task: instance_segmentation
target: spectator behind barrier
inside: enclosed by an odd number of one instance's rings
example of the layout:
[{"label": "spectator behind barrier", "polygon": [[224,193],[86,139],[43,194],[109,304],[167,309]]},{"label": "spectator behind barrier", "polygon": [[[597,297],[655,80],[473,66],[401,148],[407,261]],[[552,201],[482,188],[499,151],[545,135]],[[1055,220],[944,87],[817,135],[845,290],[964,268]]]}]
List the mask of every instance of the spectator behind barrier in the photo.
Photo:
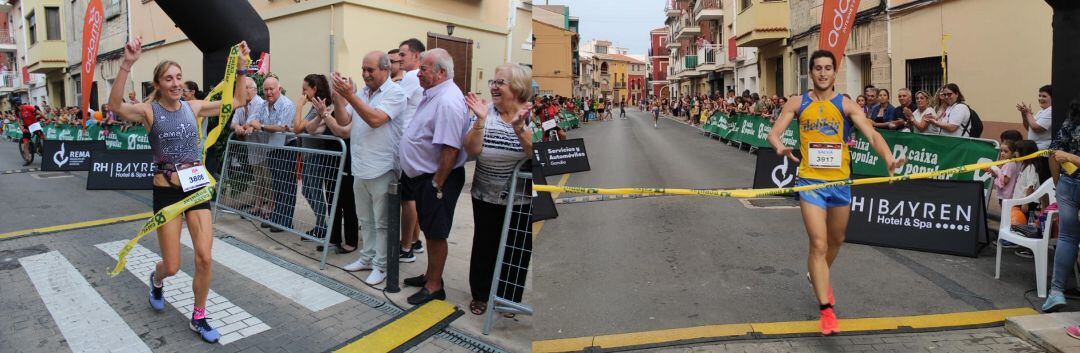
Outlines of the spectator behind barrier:
[{"label": "spectator behind barrier", "polygon": [[[531,69],[517,64],[503,64],[497,68],[489,86],[493,100],[491,104],[481,100],[472,92],[465,101],[476,117],[463,142],[465,151],[477,160],[471,189],[474,229],[469,278],[472,297],[469,307],[472,314],[481,315],[486,311],[498,253],[501,243],[502,229],[514,225],[524,225],[524,232],[509,232],[507,242],[518,246],[507,246],[503,259],[513,259],[515,266],[502,266],[505,272],[499,278],[514,285],[510,286],[500,283],[497,295],[520,303],[532,250],[531,219],[531,200],[514,199],[505,191],[518,162],[532,156],[532,129],[526,128],[530,108],[528,103],[531,93]],[[512,203],[513,210],[509,223],[503,222],[506,209]],[[528,189],[523,184],[519,190]],[[503,314],[510,318],[514,314]]]},{"label": "spectator behind barrier", "polygon": [[[403,135],[414,116],[418,106],[424,97],[424,89],[421,85],[418,77],[420,65],[420,54],[425,51],[425,46],[421,41],[415,38],[410,38],[400,43],[399,48],[402,70],[405,71],[403,78],[399,83],[408,97],[408,106],[406,112],[399,121],[401,128],[399,135]],[[419,239],[420,232],[415,199],[409,198],[402,195],[401,200],[401,237],[400,241],[401,251],[399,258],[401,262],[410,263],[416,260],[415,253],[425,252],[422,243]]]},{"label": "spectator behind barrier", "polygon": [[400,207],[400,205],[388,205],[386,201],[390,186],[398,181],[396,170],[400,132],[395,121],[407,111],[408,99],[401,87],[390,79],[390,58],[385,52],[373,51],[364,56],[362,64],[362,77],[365,85],[358,95],[353,80],[335,72],[332,76],[334,93],[335,119],[337,124],[348,129],[352,148],[352,173],[354,177],[353,188],[357,213],[362,233],[362,247],[358,259],[343,268],[349,271],[372,270],[365,282],[371,285],[379,284],[386,278],[388,217],[387,213],[388,207]]},{"label": "spectator behind barrier", "polygon": [[443,48],[427,50],[421,57],[421,67],[418,77],[425,92],[414,117],[400,141],[400,164],[403,170],[402,183],[402,198],[415,199],[420,227],[428,241],[428,265],[425,274],[407,279],[403,282],[410,286],[423,286],[418,292],[408,298],[410,304],[419,305],[435,299],[446,299],[442,278],[448,250],[447,238],[450,234],[456,202],[464,184],[464,164],[466,156],[461,149],[463,136],[468,126],[467,108],[461,91],[454,82],[454,63],[452,58]]},{"label": "spectator behind barrier", "polygon": [[970,110],[965,103],[965,99],[958,86],[952,82],[942,87],[941,96],[944,102],[942,111],[938,118],[930,119],[929,122],[941,129],[940,135],[955,136],[963,136],[964,131],[962,127],[968,123],[970,118]]},{"label": "spectator behind barrier", "polygon": [[[268,156],[268,166],[271,176],[271,186],[274,202],[274,207],[269,220],[279,225],[269,227],[272,233],[282,232],[287,228],[292,228],[295,208],[297,185],[296,170],[297,152],[283,149],[272,149]],[[286,132],[291,132],[293,120],[297,107],[288,97],[284,95],[277,77],[271,73],[264,79],[262,87],[266,102],[262,107],[267,112],[261,116],[265,121],[259,121],[262,130],[274,134]],[[270,136],[269,143],[271,147],[296,146],[296,138],[279,136]]]},{"label": "spectator behind barrier", "polygon": [[[309,154],[303,160],[301,173],[302,187],[301,191],[314,213],[316,223],[313,229],[308,230],[304,233],[316,238],[326,237],[328,218],[334,218],[334,210],[329,209],[333,194],[333,188],[336,177],[333,171],[337,169],[339,161],[330,160],[321,155]],[[327,107],[331,100],[329,85],[325,76],[317,74],[309,74],[303,78],[301,85],[301,93],[297,101],[301,105],[297,108],[293,119],[292,132],[297,134],[322,135],[332,135],[324,119],[332,112],[332,107]],[[312,149],[336,151],[339,147],[335,144],[329,146],[325,140],[307,137],[300,140],[301,147]],[[344,252],[339,242],[336,247],[340,252]],[[303,108],[312,105],[305,114]],[[323,251],[321,244],[316,251]]]},{"label": "spectator behind barrier", "polygon": [[[262,132],[261,117],[266,114],[266,101],[256,94],[257,90],[256,83],[251,77],[244,76],[238,79],[243,82],[244,96],[248,98],[246,104],[238,107],[234,112],[231,127],[239,140],[257,143],[265,143],[269,141],[268,136]],[[250,188],[252,204],[247,206],[251,207],[250,213],[255,216],[264,219],[270,218],[273,207],[270,190],[270,179],[267,165],[265,148],[250,148],[238,155],[242,157],[246,154],[246,158],[239,158],[238,163],[249,166],[253,180]],[[263,228],[268,227],[267,223],[263,223]]]}]

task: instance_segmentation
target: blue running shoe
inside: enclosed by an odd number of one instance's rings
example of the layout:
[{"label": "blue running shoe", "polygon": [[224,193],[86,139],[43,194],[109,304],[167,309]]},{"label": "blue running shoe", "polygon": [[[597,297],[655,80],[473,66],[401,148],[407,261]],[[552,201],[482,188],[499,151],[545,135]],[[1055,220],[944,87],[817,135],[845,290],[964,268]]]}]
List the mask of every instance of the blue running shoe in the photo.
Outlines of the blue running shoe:
[{"label": "blue running shoe", "polygon": [[204,317],[204,318],[196,320],[192,318],[190,325],[191,330],[195,331],[200,335],[203,340],[209,343],[217,343],[220,337],[219,332],[208,324],[208,318]]},{"label": "blue running shoe", "polygon": [[151,289],[150,291],[149,302],[152,308],[157,311],[163,311],[165,306],[165,301],[163,297],[163,286],[159,288],[154,286],[154,272],[152,271],[150,275],[150,285]]},{"label": "blue running shoe", "polygon": [[1042,311],[1046,313],[1056,312],[1066,306],[1066,302],[1064,296],[1061,294],[1050,294],[1047,298],[1042,307]]}]

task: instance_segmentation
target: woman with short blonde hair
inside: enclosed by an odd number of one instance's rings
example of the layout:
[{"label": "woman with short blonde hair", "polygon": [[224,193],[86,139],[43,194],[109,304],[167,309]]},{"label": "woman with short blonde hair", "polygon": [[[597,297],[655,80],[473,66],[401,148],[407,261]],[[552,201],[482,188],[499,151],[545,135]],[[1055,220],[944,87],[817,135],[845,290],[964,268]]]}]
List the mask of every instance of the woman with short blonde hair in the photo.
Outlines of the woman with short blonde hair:
[{"label": "woman with short blonde hair", "polygon": [[[510,224],[531,224],[531,200],[512,199],[505,190],[518,162],[532,157],[532,132],[526,127],[531,109],[531,69],[517,64],[504,64],[496,68],[493,79],[488,82],[493,102],[489,104],[470,92],[466,98],[467,104],[476,117],[471,128],[464,138],[463,147],[469,156],[476,157],[476,166],[471,190],[474,223],[475,225],[469,276],[472,298],[469,307],[472,314],[481,315],[486,311],[501,239],[501,230],[507,225],[503,223],[507,205],[511,204],[514,210],[509,220]],[[505,258],[519,260],[512,266],[503,266],[502,282],[497,291],[500,297],[520,302],[532,247],[531,233],[523,234],[513,232],[507,242],[517,245],[506,249]]]}]

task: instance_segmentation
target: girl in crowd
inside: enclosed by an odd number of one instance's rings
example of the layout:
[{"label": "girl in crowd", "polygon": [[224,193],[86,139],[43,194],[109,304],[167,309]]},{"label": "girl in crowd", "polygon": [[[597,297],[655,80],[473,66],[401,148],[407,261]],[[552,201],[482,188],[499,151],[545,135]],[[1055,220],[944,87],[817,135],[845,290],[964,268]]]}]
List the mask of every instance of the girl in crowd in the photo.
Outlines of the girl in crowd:
[{"label": "girl in crowd", "polygon": [[[178,202],[196,192],[198,188],[184,192],[178,174],[201,165],[202,146],[197,127],[202,117],[218,115],[221,103],[198,100],[182,101],[184,89],[180,64],[165,59],[152,70],[154,91],[148,103],[127,103],[123,101],[123,84],[113,85],[109,98],[109,105],[122,120],[146,124],[156,169],[153,179],[153,209],[155,213],[165,207]],[[190,329],[198,333],[205,342],[216,343],[221,335],[208,322],[205,311],[211,278],[212,223],[209,204],[205,202],[188,208],[183,214],[184,218],[172,219],[156,230],[162,259],[150,274],[149,305],[158,312],[164,310],[164,280],[178,271],[180,266],[180,237],[182,222],[186,221],[195,253],[194,295]],[[142,51],[141,38],[135,38],[124,46],[123,60],[115,82],[127,82],[132,65],[136,62]],[[245,67],[249,51],[245,42],[240,42],[240,67]],[[239,86],[235,91],[234,105],[242,105],[247,96]],[[244,75],[241,70],[236,76]]]},{"label": "girl in crowd", "polygon": [[[525,229],[526,233],[510,232],[504,258],[517,260],[514,266],[502,265],[502,280],[498,288],[498,296],[520,303],[523,292],[532,246],[531,223],[531,201],[513,198],[505,190],[518,162],[532,156],[532,132],[526,125],[530,109],[528,102],[531,94],[531,69],[517,64],[503,64],[497,68],[489,85],[493,102],[489,104],[470,91],[466,99],[467,105],[476,117],[463,142],[466,153],[477,160],[472,187],[472,203],[475,228],[471,255],[469,279],[472,297],[469,308],[474,315],[481,315],[486,311],[503,228],[508,226],[512,229]],[[504,214],[508,204],[512,204],[514,210],[509,220],[510,225],[504,224]],[[513,194],[530,189],[526,184],[517,190],[512,190]],[[510,318],[514,314],[504,314]]]}]

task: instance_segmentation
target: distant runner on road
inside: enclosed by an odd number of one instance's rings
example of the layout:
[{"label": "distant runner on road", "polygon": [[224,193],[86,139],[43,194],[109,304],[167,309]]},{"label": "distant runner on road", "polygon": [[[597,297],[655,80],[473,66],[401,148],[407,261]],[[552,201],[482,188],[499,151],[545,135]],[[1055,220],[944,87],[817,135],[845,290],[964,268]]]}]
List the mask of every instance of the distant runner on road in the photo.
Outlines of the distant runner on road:
[{"label": "distant runner on road", "polygon": [[[809,64],[814,85],[812,90],[803,94],[801,100],[793,99],[785,104],[767,139],[778,155],[786,157],[799,164],[796,186],[812,185],[851,179],[851,162],[848,146],[844,140],[853,126],[868,137],[871,145],[884,161],[890,174],[905,163],[904,159],[895,160],[886,143],[857,104],[834,91],[836,57],[831,52],[819,49],[810,56]],[[820,327],[822,334],[828,336],[839,332],[829,271],[843,243],[850,213],[851,193],[849,185],[828,187],[799,193],[801,212],[810,241],[808,259],[809,276],[820,306]],[[802,159],[794,156],[793,149],[784,145],[779,137],[796,117],[799,128],[799,147]]]}]

